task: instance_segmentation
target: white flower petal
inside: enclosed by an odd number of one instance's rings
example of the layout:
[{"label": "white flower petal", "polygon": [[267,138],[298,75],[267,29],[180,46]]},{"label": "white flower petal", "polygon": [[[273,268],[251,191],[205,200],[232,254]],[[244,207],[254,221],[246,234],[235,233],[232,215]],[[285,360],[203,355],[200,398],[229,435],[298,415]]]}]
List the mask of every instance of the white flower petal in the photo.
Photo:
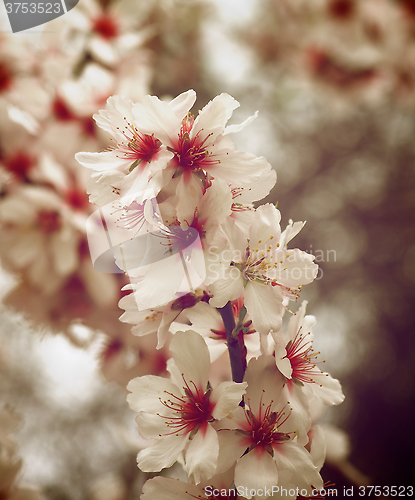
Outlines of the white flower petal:
[{"label": "white flower petal", "polygon": [[223,132],[227,120],[226,117],[226,112],[224,104],[215,99],[211,101],[204,107],[196,118],[190,133],[190,140],[196,139],[198,144],[204,141],[205,146],[213,143],[217,136]]},{"label": "white flower petal", "polygon": [[228,126],[225,128],[224,135],[231,133],[239,132],[240,131],[248,125],[255,119],[258,117],[258,111],[255,112],[255,113],[246,119],[241,123]]},{"label": "white flower petal", "polygon": [[215,403],[215,407],[211,415],[217,420],[219,420],[225,417],[238,406],[242,399],[242,397],[245,392],[247,386],[247,382],[239,383],[228,381],[223,382],[213,389],[209,400]]},{"label": "white flower petal", "polygon": [[[234,197],[233,202],[245,205],[249,205],[255,201],[261,200],[267,196],[276,183],[277,175],[275,170],[270,170],[263,173],[255,180],[246,185],[245,183],[241,186],[237,184],[231,188],[238,188],[238,195]],[[241,184],[242,179],[240,179]]]},{"label": "white flower petal", "polygon": [[197,484],[212,477],[214,475],[217,464],[219,451],[219,443],[217,433],[209,423],[203,428],[199,429],[198,431],[190,442],[185,454],[185,471],[194,483]]},{"label": "white flower petal", "polygon": [[190,384],[190,390],[193,389],[191,382],[195,384],[198,389],[206,390],[206,386],[208,381],[210,366],[210,357],[208,348],[202,336],[193,331],[188,331],[184,332],[177,332],[173,337],[170,344],[170,351],[172,352],[175,363],[180,372],[184,377],[187,383]]},{"label": "white flower petal", "polygon": [[210,187],[206,190],[205,194],[201,197],[200,204],[198,208],[200,215],[206,222],[203,229],[208,230],[212,225],[216,227],[217,225],[222,223],[231,214],[232,196],[229,186],[224,182],[214,178]]},{"label": "white flower petal", "polygon": [[310,455],[304,447],[294,442],[287,442],[285,443],[274,447],[274,459],[277,465],[278,470],[286,470],[292,473],[291,482],[301,489],[307,490],[309,495],[311,495],[311,486],[319,490],[323,488],[323,481],[315,465],[314,465]]},{"label": "white flower petal", "polygon": [[165,468],[172,466],[177,460],[180,453],[186,446],[188,439],[187,435],[174,435],[170,436],[167,436],[161,439],[154,445],[144,449],[137,456],[137,466],[144,472],[158,472]]},{"label": "white flower petal", "polygon": [[186,92],[184,92],[172,100],[169,104],[170,107],[174,112],[179,120],[183,120],[189,111],[193,106],[196,100],[196,92],[191,89]]},{"label": "white flower petal", "polygon": [[30,201],[18,196],[8,196],[1,201],[0,208],[0,216],[3,223],[28,225],[35,222],[37,214],[36,210],[33,210],[33,205]]},{"label": "white flower petal", "polygon": [[[133,276],[140,276],[140,274],[144,274],[143,280],[136,284],[134,295],[137,303],[137,307],[141,310],[155,308],[166,304],[177,297],[176,294],[179,290],[181,282],[185,276],[184,268],[179,256],[177,254],[144,267],[135,267],[137,262],[131,264],[131,260],[127,262],[128,275]],[[121,261],[117,258],[117,265]],[[121,246],[125,249],[125,243]],[[168,275],[168,280],[165,279]]]},{"label": "white flower petal", "polygon": [[186,315],[189,320],[192,324],[192,329],[196,330],[204,336],[209,336],[207,335],[212,334],[211,329],[217,329],[223,328],[223,324],[220,315],[218,311],[205,302],[200,302],[191,308],[186,311]]},{"label": "white flower petal", "polygon": [[94,115],[93,117],[98,126],[102,129],[106,131],[119,142],[125,139],[120,131],[126,126],[126,120],[131,123],[133,122],[132,110],[133,102],[124,96],[120,95],[115,95],[107,98],[106,110],[100,110],[99,113]]},{"label": "white flower petal", "polygon": [[323,427],[325,437],[326,449],[326,458],[328,462],[335,463],[347,459],[348,455],[350,454],[351,448],[350,438],[348,434],[342,430],[334,426],[327,424],[326,423]]},{"label": "white flower petal", "polygon": [[280,284],[289,288],[293,288],[310,283],[316,278],[318,271],[318,265],[313,262],[314,256],[298,249],[293,249],[289,250],[278,250],[274,255],[274,261],[278,265],[273,267],[270,271],[266,272],[267,276],[276,280]]},{"label": "white flower petal", "polygon": [[271,488],[278,484],[278,471],[272,456],[261,448],[256,448],[238,460],[235,470],[235,484],[236,488],[243,487],[246,494],[245,497],[249,499],[255,495],[254,491],[263,490],[265,488]]},{"label": "white flower petal", "polygon": [[[172,430],[166,423],[165,419],[160,418],[160,416],[148,413],[142,412],[137,415],[136,420],[138,426],[137,428],[141,436],[145,439],[158,438],[165,435],[170,434]],[[167,415],[168,413],[167,409],[164,414]]]},{"label": "white flower petal", "polygon": [[309,439],[307,434],[311,426],[311,422],[308,399],[301,386],[299,386],[293,382],[289,382],[283,389],[284,398],[289,402],[290,410],[289,422],[290,430],[294,430],[297,434],[297,440],[298,444],[305,446],[308,442]]},{"label": "white flower petal", "polygon": [[120,169],[123,170],[128,170],[129,165],[133,163],[135,159],[127,159],[120,157],[118,152],[115,150],[110,151],[105,151],[97,153],[83,152],[78,153],[74,156],[78,162],[85,167],[98,171],[104,171]]},{"label": "white flower petal", "polygon": [[145,96],[140,103],[135,103],[133,107],[134,124],[139,131],[149,135],[153,135],[166,145],[174,146],[174,142],[177,138],[180,131],[181,121],[176,115],[175,111],[170,107],[168,103],[160,100],[155,96]]},{"label": "white flower petal", "polygon": [[266,204],[259,207],[256,210],[254,214],[251,228],[249,234],[251,248],[264,248],[270,244],[275,244],[279,241],[281,232],[280,231],[280,225],[281,215],[278,209],[272,204]]},{"label": "white flower petal", "polygon": [[209,291],[213,296],[208,303],[213,307],[224,307],[228,301],[234,300],[241,296],[244,291],[242,275],[236,267],[232,267],[225,271],[225,279],[219,279],[209,286]]},{"label": "white flower petal", "polygon": [[195,176],[191,176],[190,180],[182,176],[179,179],[176,189],[176,194],[174,198],[174,203],[176,210],[177,218],[180,223],[189,223],[193,220],[195,211],[203,195],[203,189],[199,179]]},{"label": "white flower petal", "polygon": [[321,400],[324,404],[329,405],[337,405],[343,402],[345,398],[339,380],[333,378],[327,373],[320,372],[322,374],[313,374],[314,384],[310,384],[311,389],[315,396]]},{"label": "white flower petal", "polygon": [[262,355],[257,358],[252,358],[249,362],[246,370],[244,379],[248,384],[245,397],[255,415],[258,415],[259,411],[271,404],[271,410],[279,402],[284,383],[284,378],[277,369],[275,365],[275,361],[273,356],[266,356]]},{"label": "white flower petal", "polygon": [[249,282],[246,287],[245,296],[245,305],[253,323],[254,328],[261,334],[266,335],[272,330],[279,330],[281,326],[283,310],[282,301],[282,294],[280,288],[255,282]]},{"label": "white flower petal", "polygon": [[287,352],[285,347],[276,345],[275,348],[275,357],[276,365],[279,371],[283,374],[285,378],[290,379],[292,378],[292,368],[290,360],[286,356]]},{"label": "white flower petal", "polygon": [[285,230],[282,232],[280,242],[281,247],[286,247],[287,243],[293,239],[301,230],[304,226],[306,222],[301,222],[301,221],[293,223],[293,221],[290,221]]},{"label": "white flower petal", "polygon": [[310,441],[310,453],[313,463],[320,471],[324,464],[326,456],[326,443],[325,432],[322,426],[317,425],[313,426],[310,432],[311,436]]},{"label": "white flower petal", "polygon": [[166,393],[171,393],[180,398],[181,394],[179,388],[169,380],[164,378],[152,375],[145,375],[147,376],[138,377],[133,379],[128,383],[127,388],[131,393],[126,398],[131,409],[137,412],[141,412],[142,411],[154,413],[160,412],[162,413],[165,408],[160,402],[160,398],[166,397]]},{"label": "white flower petal", "polygon": [[258,173],[263,171],[265,172],[271,170],[271,166],[264,157],[257,157],[249,153],[229,150],[216,151],[215,156],[221,161],[209,167],[209,172],[213,177],[221,179],[231,185],[238,185],[238,179],[244,178],[246,182],[252,182],[258,178]]},{"label": "white flower petal", "polygon": [[216,474],[220,474],[230,469],[233,465],[243,454],[247,448],[248,445],[244,442],[245,438],[242,434],[236,431],[226,429],[218,431],[219,445],[219,453]]},{"label": "white flower petal", "polygon": [[[300,328],[303,324],[304,316],[305,318],[306,308],[308,302],[304,300],[301,305],[297,312],[290,318],[287,330],[288,340],[294,340]],[[308,332],[313,325],[314,327],[315,322],[312,326],[310,323],[307,323],[307,330],[304,326],[302,331]]]}]

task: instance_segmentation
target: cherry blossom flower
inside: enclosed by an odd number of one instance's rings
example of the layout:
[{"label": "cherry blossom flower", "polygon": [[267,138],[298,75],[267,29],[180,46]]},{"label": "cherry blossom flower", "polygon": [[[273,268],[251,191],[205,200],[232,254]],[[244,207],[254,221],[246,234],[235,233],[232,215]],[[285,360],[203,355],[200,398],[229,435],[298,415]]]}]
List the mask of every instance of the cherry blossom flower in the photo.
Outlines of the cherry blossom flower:
[{"label": "cherry blossom flower", "polygon": [[345,399],[338,379],[333,379],[328,373],[324,373],[318,368],[316,359],[319,353],[314,352],[312,348],[313,335],[310,329],[317,323],[313,316],[305,315],[307,301],[304,301],[296,314],[290,319],[285,336],[281,331],[271,333],[275,343],[274,349],[276,365],[287,381],[284,390],[291,402],[292,410],[292,418],[297,422],[298,432],[298,442],[304,445],[308,442],[307,432],[311,424],[311,419],[309,407],[309,400],[313,396],[326,405],[334,405],[339,404]]},{"label": "cherry blossom flower", "polygon": [[84,43],[85,49],[99,62],[107,66],[113,66],[123,57],[136,51],[149,33],[143,31],[139,31],[136,19],[143,14],[143,7],[129,1],[125,4],[102,4],[94,0],[86,0],[79,8],[70,12],[66,23],[73,31],[85,38]]},{"label": "cherry blossom flower", "polygon": [[[202,246],[198,232],[193,228],[174,226],[162,227],[160,231],[152,232],[124,243],[115,251],[117,267],[126,271],[132,283],[124,289],[132,289],[139,310],[150,309],[166,305],[171,302],[190,292],[194,292],[203,282],[205,277],[205,265]],[[168,275],[168,280],[163,279]]]},{"label": "cherry blossom flower", "polygon": [[[76,153],[76,159],[84,166],[92,169],[97,172],[93,178],[96,190],[107,176],[111,175],[111,184],[118,186],[114,193],[125,199],[126,194],[132,194],[130,202],[135,199],[136,193],[142,192],[151,187],[157,195],[163,185],[158,176],[151,182],[156,173],[164,169],[169,161],[173,156],[154,135],[142,133],[135,123],[132,114],[133,102],[122,96],[113,96],[108,99],[106,110],[101,110],[94,118],[98,126],[111,134],[115,142],[114,146],[110,146],[107,150],[100,153]],[[190,101],[189,106],[192,102],[192,95],[189,94]],[[172,101],[171,106],[174,108],[176,102]]]},{"label": "cherry blossom flower", "polygon": [[307,450],[295,441],[296,430],[291,421],[289,403],[285,400],[283,391],[284,379],[275,368],[273,356],[262,356],[250,360],[244,378],[248,383],[244,408],[239,407],[232,412],[232,417],[218,423],[220,450],[217,473],[225,472],[236,460],[235,475],[235,487],[247,488],[246,498],[252,498],[251,490],[278,485],[285,485],[287,481],[310,493],[313,487],[320,489],[324,484]]},{"label": "cherry blossom flower", "polygon": [[245,391],[247,383],[224,382],[212,389],[208,384],[210,361],[208,349],[202,337],[195,332],[176,332],[169,347],[173,354],[174,364],[170,366],[171,380],[149,375],[133,379],[126,388],[131,392],[127,398],[130,408],[139,413],[137,417],[138,429],[142,437],[158,439],[155,444],[138,453],[137,462],[140,469],[144,471],[157,471],[170,466],[183,454],[185,470],[195,483],[213,476],[216,468],[219,450],[219,444],[217,434],[212,424],[226,416],[237,407]]},{"label": "cherry blossom flower", "polygon": [[[0,216],[3,234],[1,249],[1,253],[13,269],[25,270],[30,282],[43,289],[52,289],[67,276],[77,269],[79,261],[78,246],[81,234],[79,228],[73,225],[71,214],[65,207],[61,198],[50,188],[29,185],[25,185],[16,190],[0,203]],[[45,275],[50,278],[45,281]]]},{"label": "cherry blossom flower", "polygon": [[287,333],[282,340],[281,336],[281,332],[271,332],[276,344],[275,349],[275,356],[276,364],[278,368],[287,380],[287,384],[291,387],[294,383],[301,386],[307,385],[318,399],[327,405],[340,404],[344,399],[340,384],[338,380],[334,379],[327,373],[323,373],[317,366],[318,362],[316,359],[319,353],[314,352],[313,347],[313,334],[311,330],[316,322],[315,316],[305,315],[307,302],[304,300],[299,310],[290,320]]},{"label": "cherry blossom flower", "polygon": [[271,329],[279,330],[283,311],[283,299],[296,299],[302,285],[309,283],[317,276],[318,266],[313,263],[314,257],[297,249],[289,250],[285,246],[299,229],[291,232],[289,239],[287,233],[280,230],[280,214],[274,205],[269,204],[258,207],[253,216],[249,234],[245,235],[233,220],[228,219],[221,227],[229,242],[229,249],[212,245],[210,249],[211,258],[207,268],[213,270],[209,277],[209,291],[214,295],[209,304],[215,307],[223,307],[229,300],[233,300],[245,293],[245,304],[255,329],[260,333],[266,335]]},{"label": "cherry blossom flower", "polygon": [[137,300],[133,292],[123,297],[119,303],[119,307],[125,310],[120,319],[120,321],[133,324],[132,331],[133,335],[141,337],[156,332],[158,338],[157,349],[163,347],[168,337],[168,333],[172,323],[178,319],[185,308],[191,307],[201,299],[192,293],[183,296],[175,301],[164,306],[140,311],[137,307]]},{"label": "cherry blossom flower", "polygon": [[143,133],[153,135],[163,143],[174,156],[172,161],[169,165],[175,175],[184,175],[187,182],[192,174],[203,177],[206,173],[213,178],[219,178],[230,184],[241,177],[247,181],[251,181],[272,169],[264,157],[257,157],[248,153],[235,151],[233,144],[226,134],[239,130],[250,122],[251,118],[247,119],[244,123],[237,126],[225,127],[235,108],[239,106],[238,102],[228,94],[220,94],[207,104],[195,119],[191,114],[181,117],[174,113],[169,104],[161,101],[156,96],[148,96],[134,106],[133,112],[136,125]]}]

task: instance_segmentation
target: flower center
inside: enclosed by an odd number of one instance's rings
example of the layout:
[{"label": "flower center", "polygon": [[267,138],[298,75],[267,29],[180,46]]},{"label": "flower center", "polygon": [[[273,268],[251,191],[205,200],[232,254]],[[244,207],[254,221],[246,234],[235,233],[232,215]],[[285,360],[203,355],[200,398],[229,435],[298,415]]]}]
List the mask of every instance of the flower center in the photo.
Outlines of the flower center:
[{"label": "flower center", "polygon": [[86,210],[90,205],[88,197],[85,193],[86,192],[81,190],[75,187],[76,188],[69,189],[66,193],[66,200],[69,205],[76,210]]},{"label": "flower center", "polygon": [[182,227],[178,225],[177,226],[171,225],[173,226],[166,227],[162,229],[157,233],[149,233],[154,236],[166,241],[159,243],[167,248],[165,254],[173,255],[179,252],[181,253],[185,251],[197,238],[198,232],[195,228],[191,227]]},{"label": "flower center", "polygon": [[59,230],[62,226],[61,220],[60,216],[58,212],[53,210],[43,210],[38,213],[37,218],[37,222],[40,229],[44,234],[50,234]]},{"label": "flower center", "polygon": [[144,207],[145,203],[140,204],[134,200],[134,201],[127,206],[127,205],[122,206],[120,203],[119,207],[110,215],[120,211],[122,212],[120,216],[117,220],[117,222],[121,223],[120,227],[130,230],[138,226],[137,233],[141,230],[146,221],[144,214]]},{"label": "flower center", "polygon": [[303,335],[300,328],[293,341],[289,342],[286,348],[287,353],[285,357],[289,359],[292,367],[292,377],[303,383],[314,383],[313,376],[319,373],[319,371],[316,366],[315,358],[318,356],[319,352],[314,352],[312,348],[312,342],[309,338],[309,333]]},{"label": "flower center", "polygon": [[5,167],[8,171],[13,173],[20,178],[25,178],[28,173],[32,167],[35,161],[31,157],[26,154],[18,151],[15,155],[5,161],[4,164]]},{"label": "flower center", "polygon": [[271,402],[264,411],[261,404],[258,418],[255,416],[250,407],[244,410],[246,419],[250,429],[245,433],[250,435],[250,444],[248,450],[250,451],[255,448],[260,446],[261,447],[271,454],[273,454],[272,447],[291,439],[290,433],[279,432],[278,428],[288,419],[289,415],[286,415],[285,411],[285,407],[279,412],[275,412],[271,411],[271,406],[273,402]]},{"label": "flower center", "polygon": [[175,166],[179,168],[183,171],[202,171],[208,169],[213,165],[221,161],[217,159],[214,159],[212,154],[207,149],[206,143],[212,134],[208,134],[204,139],[200,138],[200,131],[191,140],[190,133],[194,123],[194,117],[189,113],[182,122],[178,141],[176,149],[167,147],[175,156]]},{"label": "flower center", "polygon": [[127,124],[122,131],[117,127],[125,138],[126,142],[117,143],[116,147],[109,146],[108,150],[118,150],[121,158],[134,160],[134,162],[130,167],[130,172],[137,166],[143,162],[148,163],[152,160],[154,155],[160,150],[161,142],[152,135],[143,134],[138,131],[133,124],[129,123],[126,118],[125,119]]},{"label": "flower center", "polygon": [[[270,244],[267,249],[263,251],[258,248],[252,248],[248,246],[245,253],[245,263],[239,263],[231,262],[231,266],[238,268],[242,272],[244,280],[254,282],[258,282],[262,284],[273,284],[273,280],[264,274],[273,267],[271,260],[273,257],[271,253],[272,246]],[[257,243],[262,244],[261,240]]]},{"label": "flower center", "polygon": [[74,115],[68,107],[64,100],[63,100],[60,96],[56,97],[52,105],[52,111],[56,118],[61,121],[69,121],[75,119]]},{"label": "flower center", "polygon": [[355,9],[354,0],[332,0],[328,7],[329,14],[338,19],[346,19],[350,18],[353,14]]},{"label": "flower center", "polygon": [[81,126],[83,131],[85,135],[93,137],[97,136],[96,135],[96,126],[94,120],[90,117],[83,117],[81,120]]},{"label": "flower center", "polygon": [[180,398],[172,393],[165,391],[170,398],[164,400],[160,398],[161,403],[170,410],[174,411],[175,416],[166,416],[158,415],[166,419],[166,425],[172,429],[171,434],[182,435],[193,432],[197,432],[201,427],[205,427],[209,421],[213,421],[212,412],[215,404],[210,401],[210,389],[205,392],[197,387],[194,382],[187,383],[187,382],[182,374],[185,385],[183,388],[185,395]]}]

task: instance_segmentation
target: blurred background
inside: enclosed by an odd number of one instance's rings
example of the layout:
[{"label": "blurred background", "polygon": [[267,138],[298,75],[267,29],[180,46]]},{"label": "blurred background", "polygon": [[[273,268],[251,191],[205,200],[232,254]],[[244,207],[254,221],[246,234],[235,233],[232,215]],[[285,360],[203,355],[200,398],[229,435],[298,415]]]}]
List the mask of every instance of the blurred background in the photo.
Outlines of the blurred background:
[{"label": "blurred background", "polygon": [[414,280],[415,276],[415,2],[411,0],[194,0],[102,1],[83,0],[67,15],[25,32],[12,34],[3,8],[0,41],[0,253],[1,263],[0,402],[9,406],[0,413],[0,442],[2,446],[0,492],[17,483],[22,498],[56,500],[118,500],[138,498],[146,476],[136,468],[135,456],[141,443],[125,399],[127,381],[138,375],[163,372],[168,353],[155,350],[156,338],[131,336],[130,326],[119,322],[122,277],[95,272],[90,261],[84,222],[93,209],[86,192],[89,175],[73,158],[77,151],[99,151],[108,146],[108,137],[96,127],[91,115],[104,107],[107,97],[121,92],[136,101],[147,93],[170,98],[192,87],[198,93],[197,110],[218,94],[226,91],[241,103],[232,121],[238,123],[258,110],[259,118],[234,137],[236,148],[266,157],[277,172],[277,184],[266,200],[278,204],[285,225],[290,219],[308,221],[294,245],[315,255],[321,270],[316,281],[301,293],[309,303],[307,312],[316,316],[315,346],[325,361],[324,369],[340,380],[347,400],[341,405],[330,409],[322,420],[332,432],[331,449],[321,475],[341,492],[352,485],[406,486],[413,484],[415,400]]}]

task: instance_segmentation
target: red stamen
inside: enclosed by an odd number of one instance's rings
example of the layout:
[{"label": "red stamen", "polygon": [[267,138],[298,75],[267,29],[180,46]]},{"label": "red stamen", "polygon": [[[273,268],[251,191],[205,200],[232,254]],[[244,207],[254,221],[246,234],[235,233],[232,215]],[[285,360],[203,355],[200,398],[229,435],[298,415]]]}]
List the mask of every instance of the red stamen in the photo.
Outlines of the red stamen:
[{"label": "red stamen", "polygon": [[249,398],[247,402],[249,409],[244,409],[247,425],[245,433],[249,442],[249,450],[260,447],[269,452],[272,447],[291,439],[291,433],[283,433],[278,431],[278,427],[284,424],[290,415],[285,413],[285,406],[281,411],[277,412],[271,411],[273,400],[264,410],[262,400],[263,392],[260,401],[259,413],[256,417],[251,408]]},{"label": "red stamen", "polygon": [[292,367],[292,377],[303,383],[314,383],[313,376],[318,375],[321,371],[317,369],[315,359],[320,352],[315,353],[312,348],[312,341],[307,339],[309,334],[303,335],[300,327],[293,341],[289,342],[286,349],[287,353],[285,357],[289,359]]},{"label": "red stamen", "polygon": [[121,143],[117,144],[117,147],[109,147],[108,150],[118,150],[120,154],[120,158],[130,159],[137,162],[137,165],[130,167],[130,171],[142,162],[146,163],[151,161],[156,153],[160,150],[161,142],[153,136],[140,133],[135,127],[126,120],[127,124],[122,131],[119,127],[117,127],[125,138],[127,142],[122,141]]},{"label": "red stamen", "polygon": [[214,158],[214,156],[207,150],[206,143],[213,134],[209,134],[202,140],[200,137],[200,131],[191,140],[190,135],[194,122],[193,116],[190,113],[182,122],[180,133],[176,149],[168,148],[175,156],[175,162],[174,166],[180,168],[184,171],[190,171],[190,172],[207,170],[212,166],[220,162],[220,160]]},{"label": "red stamen", "polygon": [[179,397],[172,393],[165,391],[172,398],[164,400],[160,399],[161,404],[170,410],[174,412],[176,416],[165,416],[158,414],[162,418],[166,419],[166,425],[174,430],[164,435],[172,435],[187,434],[193,431],[196,431],[206,426],[208,422],[213,421],[212,412],[215,406],[210,400],[210,389],[205,393],[201,389],[197,387],[192,380],[189,384],[182,375],[185,386],[183,387],[185,395]]}]

